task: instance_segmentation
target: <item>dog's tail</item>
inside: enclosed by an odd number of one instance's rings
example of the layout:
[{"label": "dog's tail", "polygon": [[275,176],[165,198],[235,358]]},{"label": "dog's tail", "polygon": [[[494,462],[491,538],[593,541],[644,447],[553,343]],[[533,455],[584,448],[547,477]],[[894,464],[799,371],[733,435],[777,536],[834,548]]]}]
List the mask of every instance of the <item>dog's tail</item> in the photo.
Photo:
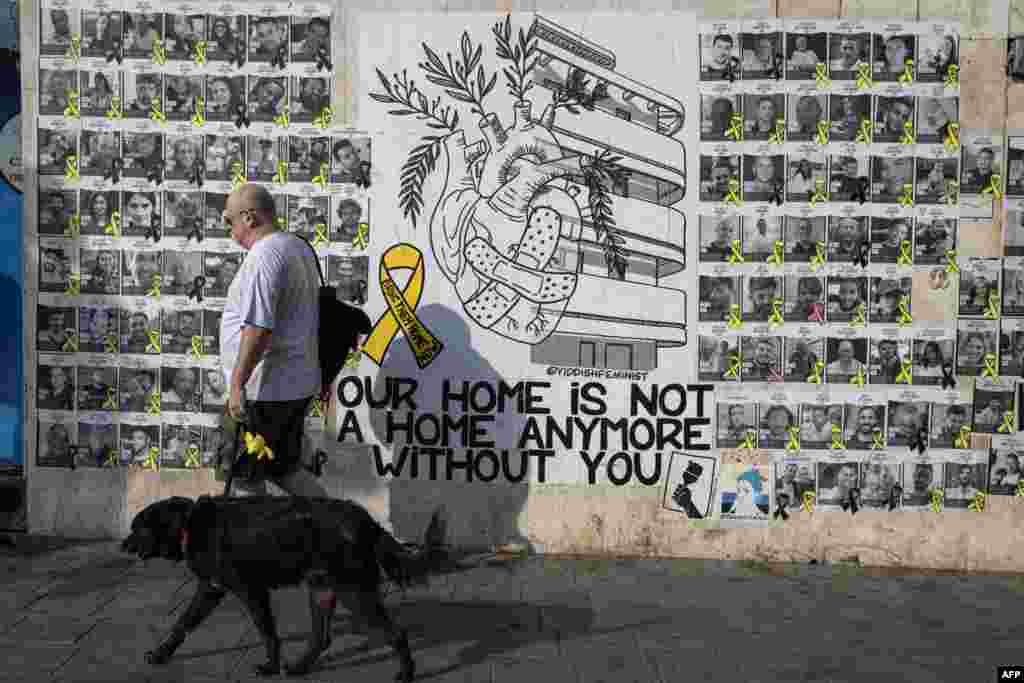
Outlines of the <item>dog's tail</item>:
[{"label": "dog's tail", "polygon": [[379,537],[375,545],[375,553],[380,564],[390,579],[400,586],[405,587],[416,584],[425,584],[430,573],[441,568],[447,557],[445,538],[446,534],[445,524],[442,518],[442,509],[438,508],[434,513],[426,530],[422,547],[412,549],[399,543],[397,539],[385,529],[381,528]]}]

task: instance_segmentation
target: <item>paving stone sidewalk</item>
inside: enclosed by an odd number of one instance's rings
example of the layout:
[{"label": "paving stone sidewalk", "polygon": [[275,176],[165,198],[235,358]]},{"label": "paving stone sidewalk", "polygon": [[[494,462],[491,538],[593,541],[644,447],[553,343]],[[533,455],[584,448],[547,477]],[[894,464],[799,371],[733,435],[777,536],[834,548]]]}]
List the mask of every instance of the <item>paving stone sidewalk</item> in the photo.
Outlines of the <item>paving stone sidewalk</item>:
[{"label": "paving stone sidewalk", "polygon": [[[517,560],[479,557],[466,560],[467,568],[431,579],[429,586],[386,598],[410,632],[420,680],[441,683],[679,683],[683,681],[772,682],[779,681],[848,682],[993,682],[996,664],[1022,664],[1024,577],[904,574],[839,565],[798,566],[687,560],[596,560],[535,557]],[[121,682],[256,681],[250,669],[264,656],[258,637],[239,602],[232,597],[185,643],[166,667],[149,667],[142,658],[182,609],[194,586],[185,567],[154,559],[145,564],[120,553],[115,542],[64,543],[30,550],[21,538],[18,550],[0,548],[0,681]],[[362,636],[339,607],[333,645],[306,681],[389,682],[398,668],[388,647]],[[286,657],[296,657],[309,624],[304,590],[287,588],[273,595]]]}]

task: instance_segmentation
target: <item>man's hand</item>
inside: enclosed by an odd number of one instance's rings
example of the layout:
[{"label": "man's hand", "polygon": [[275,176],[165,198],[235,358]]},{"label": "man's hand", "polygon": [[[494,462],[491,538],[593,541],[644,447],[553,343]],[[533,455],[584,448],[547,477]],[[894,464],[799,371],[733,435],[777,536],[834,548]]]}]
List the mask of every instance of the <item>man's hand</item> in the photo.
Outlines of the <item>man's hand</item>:
[{"label": "man's hand", "polygon": [[228,408],[228,412],[229,416],[236,420],[240,420],[244,417],[245,407],[245,394],[244,387],[232,385],[229,393]]},{"label": "man's hand", "polygon": [[686,507],[692,500],[692,493],[688,488],[681,484],[675,488],[675,489],[672,495],[673,500],[681,507]]}]

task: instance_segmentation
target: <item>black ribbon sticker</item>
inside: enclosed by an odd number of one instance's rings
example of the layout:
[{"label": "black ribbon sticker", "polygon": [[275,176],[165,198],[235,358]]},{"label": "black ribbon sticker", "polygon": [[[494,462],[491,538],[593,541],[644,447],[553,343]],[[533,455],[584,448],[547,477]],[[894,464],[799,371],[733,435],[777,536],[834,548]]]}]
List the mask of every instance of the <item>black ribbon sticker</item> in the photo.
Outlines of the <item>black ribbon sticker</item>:
[{"label": "black ribbon sticker", "polygon": [[738,77],[739,60],[735,58],[730,58],[728,61],[724,71],[724,78],[731,83],[734,83]]},{"label": "black ribbon sticker", "polygon": [[286,45],[280,45],[271,61],[271,65],[280,69],[285,69],[287,61],[286,56]]},{"label": "black ribbon sticker", "polygon": [[920,454],[924,454],[927,448],[927,440],[928,436],[926,428],[920,428],[908,438],[908,444],[909,450],[912,452],[916,450]]},{"label": "black ribbon sticker", "polygon": [[204,171],[203,164],[200,160],[196,160],[193,164],[191,171],[191,183],[196,185],[199,189],[202,187],[204,180]]},{"label": "black ribbon sticker", "polygon": [[328,50],[324,45],[317,48],[316,55],[316,66],[318,71],[326,70],[329,71],[333,69]]},{"label": "black ribbon sticker", "polygon": [[206,284],[206,280],[204,276],[196,276],[193,281],[191,289],[189,291],[187,296],[190,300],[194,299],[197,303],[201,303],[203,299],[202,291]]},{"label": "black ribbon sticker", "polygon": [[888,503],[888,509],[891,511],[896,509],[899,505],[902,495],[903,490],[901,486],[896,485],[891,488]]},{"label": "black ribbon sticker", "polygon": [[773,64],[768,73],[776,80],[782,80],[783,76],[783,54],[776,54],[773,59]]},{"label": "black ribbon sticker", "polygon": [[203,241],[203,236],[201,226],[201,222],[198,218],[192,221],[191,228],[186,237],[186,242],[190,241],[194,237],[198,244]]},{"label": "black ribbon sticker", "polygon": [[244,103],[241,103],[235,106],[235,124],[237,128],[248,127],[250,126],[250,121],[247,112],[246,107]]},{"label": "black ribbon sticker", "polygon": [[856,184],[854,190],[851,194],[850,201],[857,201],[862,205],[867,202],[867,195],[870,184],[869,178],[862,176],[856,179]]},{"label": "black ribbon sticker", "polygon": [[246,56],[247,45],[244,39],[240,38],[236,40],[235,45],[234,55],[232,59],[229,63],[237,65],[240,68],[244,66],[246,59],[245,54]]},{"label": "black ribbon sticker", "polygon": [[123,160],[119,158],[113,158],[104,173],[104,180],[110,180],[112,184],[116,184],[120,182],[121,175],[123,168]]},{"label": "black ribbon sticker", "polygon": [[105,59],[108,64],[116,60],[119,65],[123,63],[123,47],[120,40],[114,40],[111,49],[107,50],[105,54]]},{"label": "black ribbon sticker", "polygon": [[784,203],[783,194],[784,185],[782,181],[774,180],[772,188],[772,196],[769,201],[779,206],[780,206]]},{"label": "black ribbon sticker", "polygon": [[162,185],[164,178],[164,170],[162,164],[156,164],[148,170],[146,178],[149,182],[154,183],[158,186]]},{"label": "black ribbon sticker", "polygon": [[953,364],[949,360],[943,363],[942,368],[943,376],[941,385],[943,389],[952,389],[956,387],[956,381],[953,372]]},{"label": "black ribbon sticker", "polygon": [[858,501],[860,492],[859,488],[854,487],[849,490],[846,500],[841,503],[841,507],[843,511],[849,510],[852,514],[856,514],[859,509]]},{"label": "black ribbon sticker", "polygon": [[357,187],[368,189],[371,184],[370,177],[371,161],[362,161],[359,165],[359,170],[356,182]]},{"label": "black ribbon sticker", "polygon": [[852,259],[852,265],[859,265],[865,269],[868,265],[869,250],[870,248],[868,241],[862,240],[859,244],[855,253]]},{"label": "black ribbon sticker", "polygon": [[774,518],[780,518],[784,521],[789,520],[789,515],[787,511],[790,501],[789,495],[785,493],[781,493],[776,496],[776,508],[774,514]]}]

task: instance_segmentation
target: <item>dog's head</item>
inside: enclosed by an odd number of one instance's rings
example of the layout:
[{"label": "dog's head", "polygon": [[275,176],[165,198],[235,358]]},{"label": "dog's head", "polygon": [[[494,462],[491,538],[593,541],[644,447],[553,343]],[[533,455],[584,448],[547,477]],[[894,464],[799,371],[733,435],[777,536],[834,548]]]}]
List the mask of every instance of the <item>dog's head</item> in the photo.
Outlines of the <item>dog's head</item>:
[{"label": "dog's head", "polygon": [[173,497],[147,506],[136,515],[131,524],[131,534],[122,542],[121,551],[135,554],[144,560],[156,557],[179,561],[185,558],[182,543],[182,533],[195,503],[191,498]]}]

